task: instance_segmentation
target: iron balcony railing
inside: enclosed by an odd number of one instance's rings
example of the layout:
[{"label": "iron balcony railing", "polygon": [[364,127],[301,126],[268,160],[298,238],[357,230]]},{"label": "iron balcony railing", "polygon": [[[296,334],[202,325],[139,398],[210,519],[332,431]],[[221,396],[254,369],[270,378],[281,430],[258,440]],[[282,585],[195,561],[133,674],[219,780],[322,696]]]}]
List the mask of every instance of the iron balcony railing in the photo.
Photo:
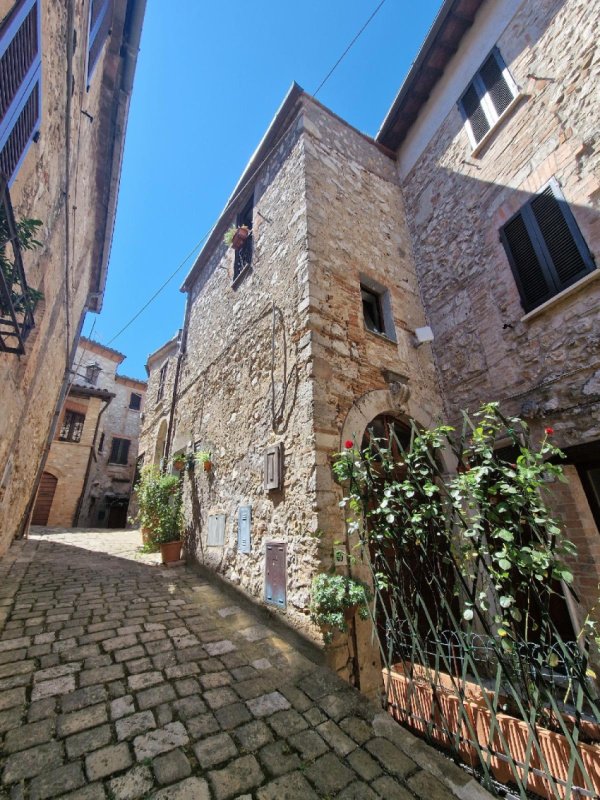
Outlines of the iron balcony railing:
[{"label": "iron balcony railing", "polygon": [[25,351],[25,342],[34,325],[34,303],[26,280],[17,228],[6,178],[0,174],[0,351],[22,355]]}]

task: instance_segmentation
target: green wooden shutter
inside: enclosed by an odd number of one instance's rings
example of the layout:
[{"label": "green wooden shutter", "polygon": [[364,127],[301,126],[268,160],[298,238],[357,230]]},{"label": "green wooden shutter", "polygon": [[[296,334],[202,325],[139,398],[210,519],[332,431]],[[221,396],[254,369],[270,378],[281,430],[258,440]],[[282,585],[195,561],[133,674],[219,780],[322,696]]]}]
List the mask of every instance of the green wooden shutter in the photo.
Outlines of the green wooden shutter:
[{"label": "green wooden shutter", "polygon": [[540,259],[539,259],[526,226],[523,214],[519,213],[508,223],[504,227],[501,232],[501,238],[507,253],[522,299],[524,308],[528,311],[544,302],[552,295],[552,288],[549,284]]}]

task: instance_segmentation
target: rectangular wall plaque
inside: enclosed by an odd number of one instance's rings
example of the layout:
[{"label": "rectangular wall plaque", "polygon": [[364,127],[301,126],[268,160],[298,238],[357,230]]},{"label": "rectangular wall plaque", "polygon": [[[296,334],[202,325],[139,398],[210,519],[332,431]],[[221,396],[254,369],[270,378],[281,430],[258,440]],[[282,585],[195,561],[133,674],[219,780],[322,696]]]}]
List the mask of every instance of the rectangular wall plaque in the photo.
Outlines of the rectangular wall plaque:
[{"label": "rectangular wall plaque", "polygon": [[240,506],[238,510],[238,552],[243,553],[251,553],[251,508],[250,504],[245,506]]},{"label": "rectangular wall plaque", "polygon": [[272,446],[266,449],[265,453],[264,470],[264,484],[267,491],[277,490],[282,488],[283,463],[283,447],[280,442],[278,445]]},{"label": "rectangular wall plaque", "polygon": [[224,546],[225,538],[225,526],[226,514],[217,514],[215,515],[209,515],[208,520],[207,546]]},{"label": "rectangular wall plaque", "polygon": [[286,586],[287,570],[286,547],[285,543],[270,542],[266,544],[265,585],[265,602],[283,609],[286,609]]}]

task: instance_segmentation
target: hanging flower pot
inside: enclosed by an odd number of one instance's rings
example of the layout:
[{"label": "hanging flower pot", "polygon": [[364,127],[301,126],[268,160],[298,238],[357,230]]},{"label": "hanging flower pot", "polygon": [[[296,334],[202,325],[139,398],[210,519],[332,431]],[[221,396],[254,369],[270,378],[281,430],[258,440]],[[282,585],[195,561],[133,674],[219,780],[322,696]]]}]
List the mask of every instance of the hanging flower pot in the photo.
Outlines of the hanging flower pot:
[{"label": "hanging flower pot", "polygon": [[180,455],[173,459],[173,467],[178,471],[180,471],[184,469],[186,462],[184,456]]},{"label": "hanging flower pot", "polygon": [[226,232],[224,235],[224,241],[228,246],[237,251],[243,246],[251,232],[247,225],[238,226],[233,224]]}]

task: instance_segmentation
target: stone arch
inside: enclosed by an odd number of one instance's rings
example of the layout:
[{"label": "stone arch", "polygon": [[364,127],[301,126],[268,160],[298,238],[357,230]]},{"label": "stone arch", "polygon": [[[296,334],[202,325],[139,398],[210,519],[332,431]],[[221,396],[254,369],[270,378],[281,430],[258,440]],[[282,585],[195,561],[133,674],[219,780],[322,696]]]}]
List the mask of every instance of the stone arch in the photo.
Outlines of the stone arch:
[{"label": "stone arch", "polygon": [[[369,391],[360,397],[349,410],[341,430],[339,448],[341,452],[344,448],[344,442],[351,439],[360,447],[365,430],[374,418],[382,414],[387,414],[410,426],[412,420],[417,424],[426,428],[434,427],[437,423],[423,407],[418,405],[411,397],[410,387],[405,383],[391,382],[387,388]],[[441,456],[444,470],[449,471],[451,460],[448,453],[444,452]]]},{"label": "stone arch", "polygon": [[153,463],[158,466],[165,455],[165,450],[168,431],[168,422],[165,416],[159,423],[157,439],[155,445]]}]

